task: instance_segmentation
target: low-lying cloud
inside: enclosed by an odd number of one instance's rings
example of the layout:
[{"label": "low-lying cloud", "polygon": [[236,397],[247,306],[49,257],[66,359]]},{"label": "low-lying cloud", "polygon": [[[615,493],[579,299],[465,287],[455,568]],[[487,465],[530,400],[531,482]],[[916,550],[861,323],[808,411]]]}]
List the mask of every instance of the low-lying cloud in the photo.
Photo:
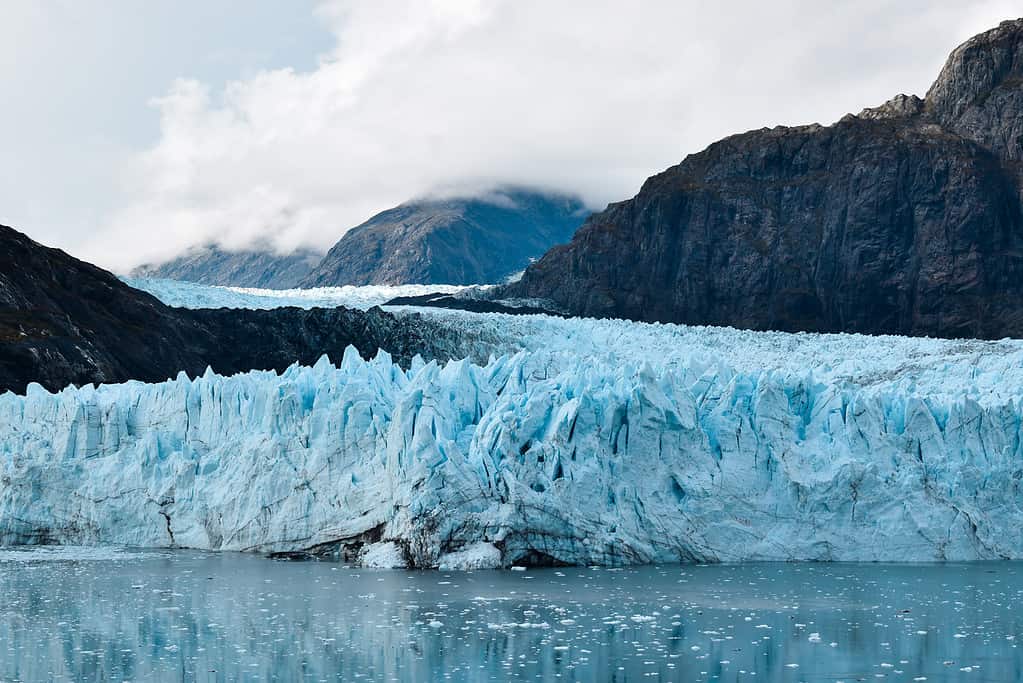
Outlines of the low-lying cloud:
[{"label": "low-lying cloud", "polygon": [[337,0],[319,9],[337,41],[313,71],[267,70],[218,90],[185,78],[153,103],[162,121],[158,143],[128,161],[122,195],[131,198],[78,250],[82,256],[122,271],[140,263],[168,258],[200,242],[215,241],[232,250],[266,239],[284,253],[302,244],[327,249],[344,231],[375,213],[415,196],[513,183],[579,193],[594,207],[633,195],[644,179],[727,134],[775,124],[826,123],[904,91],[923,94],[950,50],[963,39],[1013,15],[1012,3],[1000,1],[918,0],[824,3],[806,0],[728,3],[678,2],[599,3],[567,0]]}]

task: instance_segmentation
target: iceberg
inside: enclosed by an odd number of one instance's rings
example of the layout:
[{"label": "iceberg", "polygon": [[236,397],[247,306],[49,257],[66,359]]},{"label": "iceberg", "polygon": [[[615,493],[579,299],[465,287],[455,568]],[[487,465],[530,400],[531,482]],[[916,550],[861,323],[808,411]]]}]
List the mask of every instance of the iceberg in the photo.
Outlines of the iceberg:
[{"label": "iceberg", "polygon": [[[487,361],[422,362],[403,369],[384,352],[367,361],[350,348],[337,366],[324,357],[314,366],[222,377],[211,372],[157,384],[129,383],[49,392],[34,384],[24,395],[0,395],[0,543],[16,544],[111,545],[296,553],[379,567],[483,568],[491,566],[772,560],[844,560],[915,561],[1023,558],[1023,462],[1019,381],[1023,353],[1016,344],[846,338],[844,349],[875,360],[852,372],[832,356],[809,367],[798,361],[804,344],[834,350],[837,337],[761,336],[751,333],[675,328],[670,334],[716,335],[733,343],[678,348],[656,364],[636,359],[644,353],[611,353],[617,322],[551,320],[552,340],[574,324],[578,339],[611,338],[605,354],[569,353],[557,345],[492,355]],[[778,363],[765,364],[765,348],[773,344]],[[537,327],[542,322],[530,317],[514,324]],[[897,364],[888,346],[906,351]]]}]

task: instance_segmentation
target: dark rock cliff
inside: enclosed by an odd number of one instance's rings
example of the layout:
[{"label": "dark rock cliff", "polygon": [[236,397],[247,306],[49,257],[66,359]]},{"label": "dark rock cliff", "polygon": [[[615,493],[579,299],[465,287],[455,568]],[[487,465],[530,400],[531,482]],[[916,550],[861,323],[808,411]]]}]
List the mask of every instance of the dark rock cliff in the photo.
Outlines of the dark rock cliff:
[{"label": "dark rock cliff", "polygon": [[573,314],[765,329],[985,337],[1023,336],[1023,221],[1021,215],[1023,140],[1023,20],[1016,20],[974,38],[954,51],[925,100],[905,95],[829,126],[778,127],[729,137],[647,181],[637,196],[591,217],[568,245],[555,247],[500,295],[544,299]]},{"label": "dark rock cliff", "polygon": [[523,269],[553,245],[568,241],[587,215],[583,205],[575,198],[516,189],[502,189],[482,198],[415,201],[385,211],[347,232],[329,252],[317,268],[302,281],[304,287],[382,284],[480,284],[501,282],[510,275]]},{"label": "dark rock cliff", "polygon": [[223,375],[256,369],[283,369],[295,362],[310,364],[325,353],[338,362],[347,344],[355,345],[364,356],[372,356],[382,347],[404,362],[416,353],[431,357],[437,340],[427,338],[431,326],[416,316],[398,318],[375,308],[367,312],[347,309],[193,310],[170,308],[146,293],[131,288],[106,271],[73,258],[62,251],[41,246],[15,230],[0,225],[0,390],[23,391],[29,382],[37,382],[52,391],[74,384],[137,380],[160,381],[184,371],[193,376],[202,373],[207,365]]}]

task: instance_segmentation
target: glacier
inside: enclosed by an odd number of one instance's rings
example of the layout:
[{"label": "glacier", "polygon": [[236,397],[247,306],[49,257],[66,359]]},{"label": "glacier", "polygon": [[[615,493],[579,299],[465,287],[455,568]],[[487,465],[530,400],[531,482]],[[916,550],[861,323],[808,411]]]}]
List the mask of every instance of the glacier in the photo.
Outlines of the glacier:
[{"label": "glacier", "polygon": [[444,335],[443,355],[486,363],[490,357],[528,351],[545,373],[574,367],[579,357],[597,360],[609,366],[644,362],[673,368],[700,363],[707,366],[722,362],[734,371],[755,373],[767,369],[788,373],[812,372],[821,382],[848,381],[861,386],[887,386],[891,390],[946,396],[968,391],[979,400],[1006,400],[1018,394],[1023,375],[1017,369],[1023,361],[1023,340],[980,341],[845,334],[792,333],[740,330],[732,328],[632,322],[627,320],[564,318],[541,315],[510,315],[498,313],[477,313],[440,308],[382,305],[394,297],[456,292],[472,288],[442,285],[357,286],[283,290],[244,289],[202,285],[171,280],[135,278],[125,282],[150,293],[168,305],[190,308],[227,308],[262,309],[290,306],[306,308],[344,306],[359,308],[379,306],[394,314],[415,313],[433,323],[431,332]]},{"label": "glacier", "polygon": [[[342,306],[364,310],[398,297],[413,297],[429,294],[454,294],[470,287],[459,285],[425,285],[421,284],[320,287],[303,289],[270,289],[207,285],[162,278],[122,277],[122,281],[131,286],[151,294],[170,306],[185,308],[229,308],[264,309],[291,306],[302,308],[325,307],[330,308]],[[493,286],[476,284],[475,289],[485,290]]]},{"label": "glacier", "polygon": [[307,554],[378,567],[484,568],[490,566],[768,560],[840,560],[915,561],[1023,558],[1023,453],[1021,449],[1023,344],[831,335],[796,335],[678,326],[443,311],[436,318],[464,331],[466,359],[398,366],[384,352],[365,360],[350,348],[336,366],[324,357],[314,366],[222,377],[212,373],[160,383],[71,387],[54,394],[32,385],[24,396],[0,395],[0,543],[22,544],[116,545]]}]

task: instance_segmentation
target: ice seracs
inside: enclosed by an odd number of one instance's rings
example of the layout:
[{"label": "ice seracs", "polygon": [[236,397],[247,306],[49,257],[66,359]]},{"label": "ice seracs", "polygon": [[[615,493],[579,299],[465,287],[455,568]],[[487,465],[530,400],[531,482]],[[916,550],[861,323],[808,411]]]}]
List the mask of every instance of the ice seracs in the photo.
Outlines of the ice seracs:
[{"label": "ice seracs", "polygon": [[[967,391],[981,403],[1005,401],[1018,394],[1023,377],[1023,340],[992,341],[868,335],[766,332],[717,327],[638,323],[626,320],[563,318],[541,315],[512,315],[433,308],[388,307],[388,311],[400,315],[411,310],[431,320],[436,331],[445,330],[451,357],[470,357],[485,363],[488,358],[527,350],[541,375],[572,369],[581,356],[614,367],[625,363],[710,370],[719,365],[726,371],[755,374],[769,369],[788,375],[811,374],[822,383],[846,382],[865,388],[876,386],[899,392],[951,398]],[[419,285],[324,288],[312,290],[239,290],[163,280],[131,280],[169,305],[197,308],[241,307],[252,308],[339,306],[369,307],[434,286]]]},{"label": "ice seracs", "polygon": [[337,366],[322,358],[315,366],[223,377],[213,374],[156,384],[138,383],[0,395],[0,542],[18,543],[104,544],[315,553],[376,566],[479,568],[489,566],[757,560],[910,560],[1023,558],[1023,464],[1020,397],[1008,369],[1023,367],[1023,352],[1001,349],[1002,394],[977,391],[995,380],[977,362],[972,383],[922,393],[903,376],[865,383],[822,372],[736,369],[706,356],[659,365],[576,356],[574,364],[539,350],[500,355],[487,362],[415,363],[405,371],[384,354],[365,361],[351,348]]}]

